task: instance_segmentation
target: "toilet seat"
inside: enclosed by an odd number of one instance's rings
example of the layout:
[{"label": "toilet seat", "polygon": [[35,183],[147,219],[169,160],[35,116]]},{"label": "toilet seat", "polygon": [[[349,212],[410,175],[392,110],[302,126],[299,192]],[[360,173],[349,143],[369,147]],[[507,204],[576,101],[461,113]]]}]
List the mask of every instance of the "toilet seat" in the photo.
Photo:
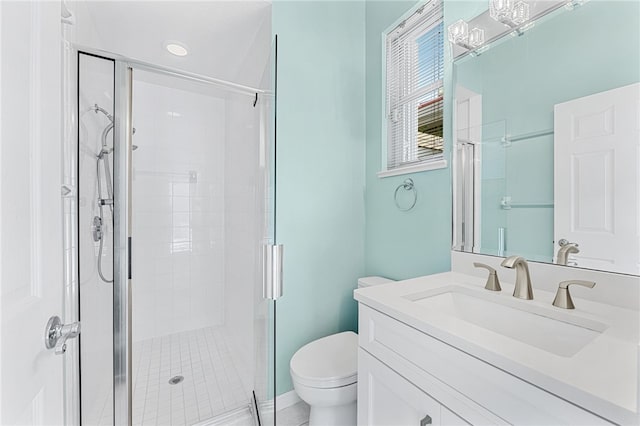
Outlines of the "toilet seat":
[{"label": "toilet seat", "polygon": [[316,388],[335,388],[349,385],[357,382],[357,365],[358,335],[350,331],[327,336],[309,343],[298,350],[290,360],[290,370],[293,380],[304,386]]}]

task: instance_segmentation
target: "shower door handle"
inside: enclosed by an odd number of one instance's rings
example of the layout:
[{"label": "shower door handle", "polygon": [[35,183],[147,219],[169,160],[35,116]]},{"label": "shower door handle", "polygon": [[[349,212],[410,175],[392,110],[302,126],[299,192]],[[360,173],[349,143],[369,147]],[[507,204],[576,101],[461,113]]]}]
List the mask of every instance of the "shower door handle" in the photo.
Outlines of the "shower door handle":
[{"label": "shower door handle", "polygon": [[283,245],[278,245],[268,244],[263,247],[263,297],[266,299],[275,300],[282,296],[283,292]]}]

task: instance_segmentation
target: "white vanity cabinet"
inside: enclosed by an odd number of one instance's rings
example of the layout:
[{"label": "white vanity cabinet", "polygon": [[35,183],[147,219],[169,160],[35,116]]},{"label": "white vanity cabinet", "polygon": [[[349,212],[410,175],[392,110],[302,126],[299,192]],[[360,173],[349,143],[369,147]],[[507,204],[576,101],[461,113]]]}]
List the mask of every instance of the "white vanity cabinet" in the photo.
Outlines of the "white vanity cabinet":
[{"label": "white vanity cabinet", "polygon": [[389,316],[360,303],[359,309],[358,420],[358,425],[461,425],[465,424],[482,425],[524,424],[531,425],[586,425],[611,424],[604,419],[535,386]]},{"label": "white vanity cabinet", "polygon": [[399,374],[378,360],[363,349],[359,348],[358,358],[359,372],[359,402],[359,424],[380,426],[385,425],[467,425],[468,423],[463,420]]}]

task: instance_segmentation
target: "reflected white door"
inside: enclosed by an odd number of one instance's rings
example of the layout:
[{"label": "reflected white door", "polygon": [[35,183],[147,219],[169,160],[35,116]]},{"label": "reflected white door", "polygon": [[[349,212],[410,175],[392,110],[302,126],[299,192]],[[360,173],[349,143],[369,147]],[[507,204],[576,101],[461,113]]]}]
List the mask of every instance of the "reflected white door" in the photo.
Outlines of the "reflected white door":
[{"label": "reflected white door", "polygon": [[44,331],[48,318],[53,315],[62,316],[63,279],[62,272],[61,125],[61,30],[59,2],[0,2],[0,103],[1,118],[0,173],[0,296],[1,300],[0,335],[0,424],[63,425],[63,356],[55,355],[53,350],[45,350]]},{"label": "reflected white door", "polygon": [[557,243],[561,238],[579,244],[580,253],[571,256],[570,263],[575,262],[577,266],[639,275],[640,268],[640,84],[634,84],[555,105],[554,122],[555,133],[554,184],[555,198],[554,221],[554,237],[557,251]]}]

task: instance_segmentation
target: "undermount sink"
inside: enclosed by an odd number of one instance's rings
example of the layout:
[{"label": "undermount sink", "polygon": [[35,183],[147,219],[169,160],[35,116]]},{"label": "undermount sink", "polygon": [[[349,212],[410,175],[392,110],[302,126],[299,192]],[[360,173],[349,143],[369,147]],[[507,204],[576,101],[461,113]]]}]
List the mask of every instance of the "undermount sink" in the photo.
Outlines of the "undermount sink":
[{"label": "undermount sink", "polygon": [[455,285],[449,285],[441,288],[403,296],[407,299],[433,312],[453,317],[471,324],[560,356],[567,357],[573,356],[608,328],[606,324],[589,319],[576,316],[551,307],[546,308],[502,294],[485,291],[478,291]]}]

